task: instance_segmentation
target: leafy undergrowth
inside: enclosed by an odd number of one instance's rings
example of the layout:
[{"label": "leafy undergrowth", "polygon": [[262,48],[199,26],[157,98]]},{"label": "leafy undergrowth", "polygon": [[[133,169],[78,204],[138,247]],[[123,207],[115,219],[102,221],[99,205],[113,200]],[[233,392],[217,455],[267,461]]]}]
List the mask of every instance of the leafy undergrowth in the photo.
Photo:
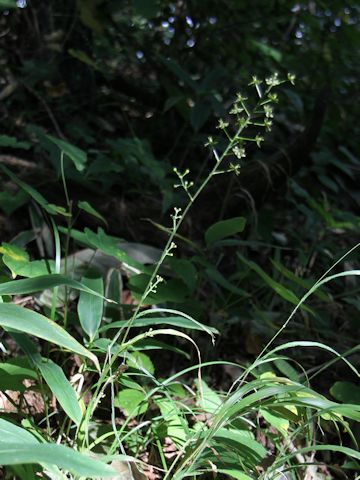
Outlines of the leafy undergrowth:
[{"label": "leafy undergrowth", "polygon": [[[183,206],[173,210],[170,227],[162,227],[169,237],[163,251],[143,244],[130,243],[107,234],[103,228],[78,230],[74,225],[78,211],[82,209],[106,225],[106,220],[86,201],[74,205],[68,194],[64,164],[71,160],[79,172],[85,169],[86,155],[75,147],[53,137],[48,138],[59,150],[66,207],[50,204],[41,194],[4,167],[3,171],[31,201],[32,230],[20,233],[11,243],[2,243],[0,324],[3,329],[1,375],[0,461],[3,478],[69,478],[170,479],[197,478],[276,479],[352,477],[359,469],[360,455],[357,448],[356,425],[360,419],[359,390],[353,381],[360,374],[348,358],[359,350],[351,344],[345,354],[319,340],[325,314],[319,308],[330,310],[335,302],[331,286],[360,274],[359,269],[337,270],[355,249],[342,256],[317,280],[309,281],[294,273],[282,262],[280,247],[271,262],[276,275],[270,274],[240,248],[259,248],[257,240],[240,240],[246,222],[243,217],[233,217],[213,224],[206,231],[201,244],[183,238],[178,232],[192,205],[216,174],[240,173],[249,143],[260,145],[263,139],[261,132],[271,129],[275,88],[283,82],[274,74],[263,82],[254,77],[250,84],[256,90],[256,102],[238,94],[228,120],[219,121],[219,129],[227,143],[223,150],[217,147],[218,139],[208,138],[207,146],[214,155],[207,176],[196,186],[189,180],[190,172],[174,172],[184,195]],[[319,375],[342,362],[349,381],[332,384],[331,393],[336,402],[312,388]],[[243,363],[218,359],[215,348],[220,332],[235,351],[236,342],[230,336],[241,329],[244,339],[236,338],[237,346],[246,345],[245,354],[257,354],[252,362],[239,351],[233,356],[244,359]],[[293,336],[291,341],[279,342],[281,333],[307,322],[315,326]],[[226,248],[230,248],[237,272],[229,274],[219,266]],[[35,239],[42,259],[32,260],[26,246]],[[326,360],[310,367],[307,358],[320,350]],[[308,201],[317,213],[336,223],[309,195]],[[193,252],[185,258],[175,254],[181,241]],[[292,187],[303,196],[307,194],[297,185]],[[284,235],[278,231],[276,239],[284,240]],[[264,331],[253,331],[254,324]],[[255,339],[262,332],[260,343]]]}]

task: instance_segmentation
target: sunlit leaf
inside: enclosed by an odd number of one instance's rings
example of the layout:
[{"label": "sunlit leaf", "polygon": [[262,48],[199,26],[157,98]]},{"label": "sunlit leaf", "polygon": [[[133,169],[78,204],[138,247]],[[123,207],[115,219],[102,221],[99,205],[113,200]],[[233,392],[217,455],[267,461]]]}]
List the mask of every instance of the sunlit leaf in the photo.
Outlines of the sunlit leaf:
[{"label": "sunlit leaf", "polygon": [[0,303],[0,325],[4,327],[27,333],[34,336],[41,338],[83,356],[87,357],[98,366],[98,358],[84,347],[61,327],[41,314],[14,304],[10,304]]}]

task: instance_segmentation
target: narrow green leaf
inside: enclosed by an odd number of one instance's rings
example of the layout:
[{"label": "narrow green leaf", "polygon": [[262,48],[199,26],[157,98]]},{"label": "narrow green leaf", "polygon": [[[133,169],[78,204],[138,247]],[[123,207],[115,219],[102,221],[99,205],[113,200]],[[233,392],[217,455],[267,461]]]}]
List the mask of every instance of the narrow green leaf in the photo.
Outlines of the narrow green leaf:
[{"label": "narrow green leaf", "polygon": [[[4,147],[8,147],[27,150],[31,148],[31,143],[24,141],[20,141],[13,137],[6,135],[0,135],[0,146]],[[3,0],[0,3],[0,7],[1,7]],[[16,5],[16,1],[10,3],[15,3],[15,7]]]},{"label": "narrow green leaf", "polygon": [[229,476],[237,480],[253,480],[253,478],[249,476],[238,470],[232,469],[219,469],[218,472]]},{"label": "narrow green leaf", "polygon": [[285,300],[293,304],[297,305],[300,301],[298,297],[292,292],[282,285],[274,280],[268,275],[265,272],[261,267],[254,262],[248,260],[240,254],[237,254],[238,258],[261,277],[268,286],[272,288],[275,292]]},{"label": "narrow green leaf", "polygon": [[49,214],[54,215],[61,212],[58,211],[59,207],[48,203],[48,202],[39,192],[25,182],[21,180],[15,175],[4,165],[0,165],[0,168],[23,190],[37,203],[49,213]]},{"label": "narrow green leaf", "polygon": [[45,381],[67,415],[78,425],[80,424],[82,418],[82,414],[75,391],[66,377],[61,367],[56,364],[51,360],[42,358],[41,360],[36,363]]},{"label": "narrow green leaf", "polygon": [[102,297],[104,292],[104,287],[102,278],[90,278],[82,277],[82,284],[92,290],[97,292],[100,296],[95,296],[90,293],[83,291],[81,291],[77,307],[80,323],[83,329],[89,336],[91,341],[94,339],[97,334],[102,318],[103,312],[103,301]]},{"label": "narrow green leaf", "polygon": [[[202,324],[180,316],[173,316],[169,317],[160,317],[142,318],[138,318],[130,325],[133,327],[146,327],[158,325],[171,325],[178,328],[195,329],[193,330],[209,331],[215,334],[219,334],[218,330],[213,327],[209,327]],[[128,319],[123,321],[117,321],[103,326],[99,331],[104,331],[115,328],[116,329],[122,328],[128,326],[130,322]]]},{"label": "narrow green leaf", "polygon": [[103,216],[86,201],[79,201],[78,204],[79,209],[84,210],[84,211],[105,223],[105,225],[108,225],[107,222]]},{"label": "narrow green leaf", "polygon": [[28,294],[53,288],[57,286],[65,285],[72,288],[104,299],[111,303],[117,303],[109,299],[106,299],[98,292],[75,280],[71,279],[71,278],[61,274],[53,274],[49,275],[43,275],[38,277],[11,281],[0,284],[0,295],[13,295]]},{"label": "narrow green leaf", "polygon": [[211,246],[216,242],[223,239],[234,235],[243,231],[245,227],[246,223],[246,219],[243,217],[236,217],[229,219],[220,221],[214,224],[208,228],[205,234],[205,241],[207,246]]},{"label": "narrow green leaf", "polygon": [[[271,261],[275,268],[283,275],[290,280],[307,290],[312,286],[313,282],[310,280],[299,277],[292,272],[279,262],[272,259],[271,260]],[[329,301],[329,296],[323,292],[321,291],[315,293],[318,297],[325,301]]]},{"label": "narrow green leaf", "polygon": [[83,171],[85,167],[87,160],[87,156],[85,152],[77,147],[63,140],[61,140],[51,135],[46,135],[46,138],[53,142],[66,156],[68,156],[75,166],[78,171]]},{"label": "narrow green leaf", "polygon": [[46,463],[56,465],[61,468],[67,470],[76,475],[80,475],[88,478],[109,477],[116,477],[117,472],[103,462],[94,459],[62,445],[45,443],[31,444],[22,443],[12,443],[8,444],[0,443],[0,464],[5,466],[10,465]]},{"label": "narrow green leaf", "polygon": [[4,327],[27,333],[43,339],[86,357],[93,361],[98,368],[99,364],[97,357],[83,346],[61,327],[41,314],[14,304],[8,304],[2,303],[0,306],[0,325]]}]

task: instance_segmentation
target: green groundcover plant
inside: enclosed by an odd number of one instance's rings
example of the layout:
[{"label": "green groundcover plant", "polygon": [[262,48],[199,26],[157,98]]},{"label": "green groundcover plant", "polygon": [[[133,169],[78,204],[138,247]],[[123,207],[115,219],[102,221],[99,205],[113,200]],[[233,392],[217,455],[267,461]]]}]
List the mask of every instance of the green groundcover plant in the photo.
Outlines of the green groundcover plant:
[{"label": "green groundcover plant", "polygon": [[[163,251],[148,250],[139,256],[126,243],[105,233],[104,229],[79,231],[74,228],[76,212],[66,185],[65,162],[71,160],[79,172],[85,168],[86,155],[76,147],[54,137],[47,137],[61,152],[60,167],[66,202],[66,208],[48,203],[43,196],[4,167],[3,171],[33,203],[32,222],[36,226],[46,217],[55,248],[55,259],[31,260],[24,247],[32,236],[26,231],[12,242],[1,244],[2,264],[0,318],[3,358],[0,368],[0,389],[7,404],[0,416],[0,464],[5,478],[35,479],[96,478],[136,479],[145,477],[171,479],[196,478],[279,479],[330,477],[335,473],[326,464],[332,453],[347,461],[342,467],[351,475],[359,468],[360,456],[351,426],[360,420],[360,404],[335,403],[311,388],[311,379],[338,360],[358,377],[358,372],[346,356],[317,341],[295,341],[279,344],[274,341],[288,325],[299,310],[310,310],[304,302],[325,284],[341,277],[360,275],[358,270],[332,273],[333,266],[300,298],[268,276],[254,263],[242,258],[279,295],[294,307],[288,318],[252,364],[241,366],[218,360],[203,362],[197,339],[205,335],[214,343],[219,330],[198,321],[189,311],[172,308],[172,304],[192,295],[196,287],[195,264],[175,256],[181,238],[179,230],[196,200],[214,176],[229,173],[239,175],[250,145],[262,146],[264,132],[271,130],[277,96],[276,90],[284,81],[275,74],[262,81],[254,76],[249,85],[249,94],[238,93],[227,118],[219,121],[219,132],[225,141],[209,137],[206,146],[213,156],[207,174],[200,182],[191,181],[191,171],[174,169],[176,188],[181,188],[186,198],[183,206],[174,209],[169,227],[162,227],[169,236]],[[242,231],[245,226],[245,218],[237,217],[216,222],[204,233],[206,248],[214,248],[222,241]],[[310,374],[287,356],[292,349],[322,349],[334,358]],[[209,370],[227,365],[237,368],[237,377],[227,391],[212,390],[204,379]],[[190,364],[165,378],[157,374],[150,352],[157,356],[176,355]],[[86,201],[76,206],[106,224],[106,220]],[[36,394],[44,407],[34,414],[29,403],[29,392]],[[70,254],[70,241],[87,248],[85,258]],[[131,304],[124,302],[124,277],[132,298]],[[337,443],[326,443],[327,432],[338,432]],[[103,258],[112,259],[111,267],[104,266]],[[198,257],[198,263],[208,269],[205,260]],[[344,433],[350,441],[342,443]]]}]

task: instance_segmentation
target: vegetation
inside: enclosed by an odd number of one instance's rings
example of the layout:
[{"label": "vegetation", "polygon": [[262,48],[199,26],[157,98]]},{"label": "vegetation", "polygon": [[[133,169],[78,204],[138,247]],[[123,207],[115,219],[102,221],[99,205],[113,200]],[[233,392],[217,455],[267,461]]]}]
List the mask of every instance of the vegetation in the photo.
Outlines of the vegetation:
[{"label": "vegetation", "polygon": [[357,191],[360,160],[357,156],[359,72],[359,8],[356,2],[231,1],[94,0],[62,1],[0,0],[1,99],[0,166],[0,280],[0,476],[8,480],[114,478],[123,480],[205,478],[250,480],[360,478],[359,430],[360,410],[358,318],[360,307],[358,251],[360,197]]}]

